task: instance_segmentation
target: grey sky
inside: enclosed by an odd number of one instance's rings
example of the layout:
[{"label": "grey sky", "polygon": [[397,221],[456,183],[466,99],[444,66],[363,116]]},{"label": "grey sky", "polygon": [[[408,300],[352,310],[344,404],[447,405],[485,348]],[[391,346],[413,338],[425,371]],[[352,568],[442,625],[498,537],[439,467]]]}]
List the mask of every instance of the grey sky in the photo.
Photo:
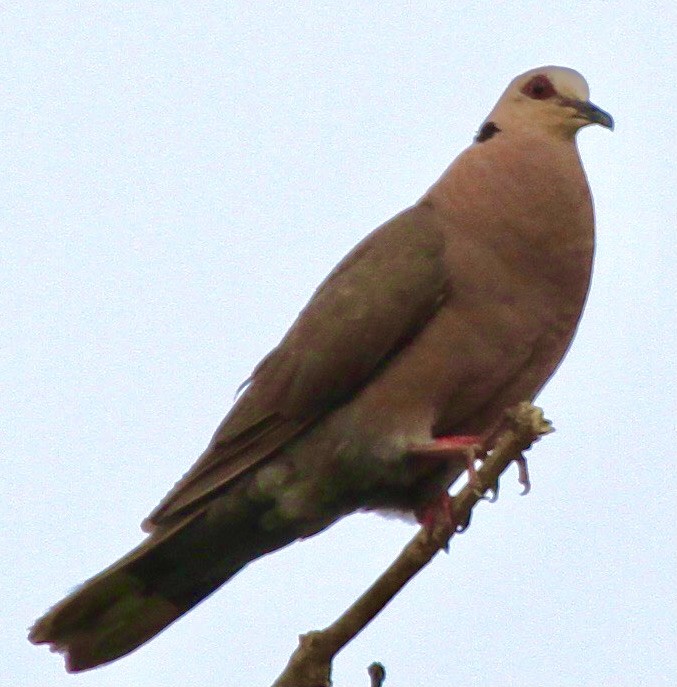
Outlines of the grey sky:
[{"label": "grey sky", "polygon": [[591,100],[615,115],[616,132],[590,127],[578,139],[596,202],[599,239],[593,288],[579,334],[562,369],[538,399],[559,430],[531,451],[532,494],[521,499],[513,470],[504,477],[500,502],[478,507],[470,530],[415,580],[335,662],[335,685],[367,684],[366,666],[375,659],[386,664],[391,685],[671,685],[677,682],[675,464],[675,224],[676,10],[669,2],[530,2],[366,3],[5,2],[0,12],[3,173],[0,177],[2,313],[0,415],[1,628],[0,685],[182,685],[225,686],[267,684],[283,668],[300,632],[325,625],[368,585],[415,532],[412,525],[371,515],[352,516],[318,537],[260,560],[150,644],[109,667],[77,676],[66,676],[60,659],[28,644],[25,629],[44,609],[141,540],[138,523],[201,452],[251,368],[279,339],[326,272],[363,235],[420,196],[464,146],[513,75],[542,64],[561,64],[581,70],[591,86]]}]

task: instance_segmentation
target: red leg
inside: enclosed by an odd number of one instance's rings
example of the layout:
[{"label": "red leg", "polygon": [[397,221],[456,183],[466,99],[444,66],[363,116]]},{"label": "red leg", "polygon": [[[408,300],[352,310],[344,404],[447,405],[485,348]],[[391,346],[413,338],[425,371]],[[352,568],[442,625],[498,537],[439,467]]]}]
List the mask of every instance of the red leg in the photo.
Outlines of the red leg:
[{"label": "red leg", "polygon": [[[463,522],[458,520],[453,508],[454,500],[448,493],[444,492],[414,512],[418,521],[426,531],[428,535],[432,537],[438,527],[441,527],[446,536],[450,538],[455,533],[461,533],[465,531],[469,525],[471,513],[468,513],[467,519]],[[448,552],[448,539],[443,549]]]},{"label": "red leg", "polygon": [[485,455],[486,451],[483,446],[482,437],[475,435],[453,435],[435,438],[429,444],[415,444],[410,447],[409,452],[413,456],[440,462],[456,462],[463,458],[469,477],[469,481],[472,485],[477,483],[477,475],[475,467],[475,460]]},{"label": "red leg", "polygon": [[453,511],[453,504],[452,497],[446,491],[414,512],[418,521],[427,531],[431,536],[437,524],[449,529],[455,529],[455,517]]}]

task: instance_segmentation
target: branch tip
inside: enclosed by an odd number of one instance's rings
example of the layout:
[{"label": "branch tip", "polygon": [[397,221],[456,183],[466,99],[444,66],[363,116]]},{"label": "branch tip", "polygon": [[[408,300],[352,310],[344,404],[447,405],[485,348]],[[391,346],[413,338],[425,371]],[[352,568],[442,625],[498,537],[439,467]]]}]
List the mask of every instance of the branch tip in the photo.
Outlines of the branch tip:
[{"label": "branch tip", "polygon": [[381,663],[375,662],[369,666],[367,670],[370,678],[370,687],[382,687],[385,680],[386,674],[384,666]]}]

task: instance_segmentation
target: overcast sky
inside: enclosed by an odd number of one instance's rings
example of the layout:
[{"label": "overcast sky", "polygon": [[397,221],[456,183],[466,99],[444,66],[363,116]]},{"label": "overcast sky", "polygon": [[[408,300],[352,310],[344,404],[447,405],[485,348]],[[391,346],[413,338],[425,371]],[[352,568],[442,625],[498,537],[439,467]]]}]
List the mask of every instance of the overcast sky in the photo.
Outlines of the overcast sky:
[{"label": "overcast sky", "polygon": [[66,676],[61,659],[25,641],[26,629],[46,608],[141,540],[138,524],[200,453],[254,365],[279,339],[324,275],[364,234],[417,199],[466,145],[510,79],[535,65],[560,64],[579,69],[589,81],[592,101],[615,115],[615,133],[593,126],[580,134],[580,148],[596,201],[598,245],[593,286],[579,334],[565,363],[539,399],[558,431],[531,451],[532,494],[522,499],[514,468],[504,477],[499,503],[479,505],[470,529],[416,579],[335,662],[336,687],[369,684],[365,669],[374,659],[385,663],[391,685],[635,686],[677,684],[675,462],[675,228],[676,11],[672,2],[494,2],[396,3],[222,2],[4,2],[0,14],[0,91],[2,99],[1,235],[0,534],[0,685],[63,687],[267,685],[283,668],[300,632],[326,625],[366,587],[416,531],[412,525],[371,515],[353,515],[319,536],[258,561],[151,643],[109,667],[76,676]]}]

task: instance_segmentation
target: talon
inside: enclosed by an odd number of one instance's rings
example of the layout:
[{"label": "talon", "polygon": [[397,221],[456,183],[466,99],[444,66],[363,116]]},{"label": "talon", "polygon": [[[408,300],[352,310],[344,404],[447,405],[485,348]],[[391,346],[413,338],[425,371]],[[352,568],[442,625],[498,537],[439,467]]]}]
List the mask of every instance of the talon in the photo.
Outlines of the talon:
[{"label": "talon", "polygon": [[490,488],[492,492],[492,496],[489,500],[490,503],[494,503],[498,500],[500,487],[499,481],[497,480],[494,485]]},{"label": "talon", "polygon": [[526,458],[522,455],[514,461],[518,467],[518,479],[519,483],[523,486],[523,490],[520,495],[526,495],[531,491],[531,486]]},{"label": "talon", "polygon": [[462,534],[466,531],[470,524],[472,515],[472,508],[468,513],[467,519],[464,523],[460,523],[455,526],[454,532],[458,534]]}]

